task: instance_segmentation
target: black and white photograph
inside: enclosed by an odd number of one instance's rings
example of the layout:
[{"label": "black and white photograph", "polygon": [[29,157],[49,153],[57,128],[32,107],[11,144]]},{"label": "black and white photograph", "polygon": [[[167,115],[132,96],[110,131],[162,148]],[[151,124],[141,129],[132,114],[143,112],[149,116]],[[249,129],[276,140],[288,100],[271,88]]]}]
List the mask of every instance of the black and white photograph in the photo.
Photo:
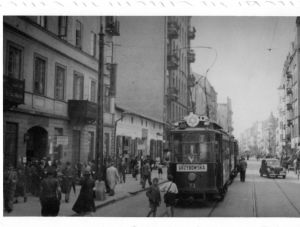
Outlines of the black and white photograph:
[{"label": "black and white photograph", "polygon": [[300,218],[300,16],[294,15],[225,15],[161,15],[73,14],[54,15],[43,12],[39,14],[29,14],[2,15],[3,45],[2,49],[3,67],[3,121],[2,125],[3,139],[3,218],[36,217],[88,217],[92,219],[103,217],[140,218],[162,220],[181,218],[243,218],[247,223],[247,218]]}]

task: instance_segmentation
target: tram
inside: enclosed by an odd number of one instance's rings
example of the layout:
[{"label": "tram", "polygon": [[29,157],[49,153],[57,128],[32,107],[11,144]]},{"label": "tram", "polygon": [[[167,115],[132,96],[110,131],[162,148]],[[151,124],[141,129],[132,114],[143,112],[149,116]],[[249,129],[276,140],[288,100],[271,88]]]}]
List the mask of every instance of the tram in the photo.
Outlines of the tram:
[{"label": "tram", "polygon": [[210,121],[206,116],[199,116],[191,113],[182,120],[176,123],[170,131],[170,153],[169,174],[172,174],[175,182],[178,188],[178,199],[201,199],[205,200],[212,198],[223,199],[229,185],[237,174],[237,168],[238,144],[234,137],[225,132],[219,125]]}]

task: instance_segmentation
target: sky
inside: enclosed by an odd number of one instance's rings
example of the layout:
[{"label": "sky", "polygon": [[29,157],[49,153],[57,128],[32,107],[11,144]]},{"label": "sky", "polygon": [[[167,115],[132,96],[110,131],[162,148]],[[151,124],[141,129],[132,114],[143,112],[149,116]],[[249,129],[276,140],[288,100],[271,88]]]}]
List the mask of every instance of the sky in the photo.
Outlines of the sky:
[{"label": "sky", "polygon": [[[192,24],[196,29],[196,38],[191,42],[191,46],[196,53],[196,61],[191,66],[193,71],[204,75],[208,69],[207,77],[210,82],[218,94],[217,98],[219,103],[225,103],[228,96],[232,101],[234,136],[239,136],[243,131],[252,126],[255,121],[262,121],[269,117],[271,112],[278,117],[277,109],[278,103],[278,89],[283,69],[283,65],[292,43],[295,39],[296,25],[296,17],[201,17],[192,17]],[[199,46],[204,46],[211,47],[211,49],[203,48]]]}]

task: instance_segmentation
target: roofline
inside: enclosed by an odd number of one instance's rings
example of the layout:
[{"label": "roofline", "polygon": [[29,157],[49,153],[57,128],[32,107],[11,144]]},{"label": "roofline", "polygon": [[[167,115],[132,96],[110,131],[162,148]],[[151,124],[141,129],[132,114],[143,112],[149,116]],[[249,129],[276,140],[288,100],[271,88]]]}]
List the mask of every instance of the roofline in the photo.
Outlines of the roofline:
[{"label": "roofline", "polygon": [[137,113],[128,109],[122,107],[118,105],[115,105],[115,109],[120,110],[122,112],[128,112],[128,114],[134,115],[140,117],[141,117],[148,120],[156,122],[156,123],[165,124],[167,124],[162,121],[160,121],[155,119],[142,114]]}]

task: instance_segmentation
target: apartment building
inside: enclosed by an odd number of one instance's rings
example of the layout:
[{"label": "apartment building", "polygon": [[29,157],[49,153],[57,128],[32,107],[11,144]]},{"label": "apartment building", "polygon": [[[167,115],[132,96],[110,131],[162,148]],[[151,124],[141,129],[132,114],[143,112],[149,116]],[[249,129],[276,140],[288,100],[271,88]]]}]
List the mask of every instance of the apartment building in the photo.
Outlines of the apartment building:
[{"label": "apartment building", "polygon": [[232,116],[233,114],[232,110],[231,99],[229,98],[227,98],[227,102],[225,103],[218,103],[217,110],[217,122],[221,125],[224,130],[230,134],[232,134],[233,130],[233,125]]},{"label": "apartment building", "polygon": [[281,96],[279,104],[280,107],[279,112],[280,120],[279,124],[281,128],[282,142],[283,148],[285,153],[290,156],[294,154],[299,149],[300,141],[299,129],[300,125],[299,118],[299,110],[300,106],[299,93],[299,54],[300,32],[300,18],[297,16],[296,23],[296,33],[295,40],[291,43],[290,50],[288,54],[284,63],[282,76],[281,83],[279,89],[279,93],[281,93]]},{"label": "apartment building", "polygon": [[53,16],[4,16],[3,21],[3,44],[4,78],[4,163],[15,165],[19,162],[29,161],[46,157],[63,161],[70,161],[74,164],[80,162],[85,162],[95,158],[95,123],[97,115],[98,66],[99,46],[99,34],[101,24],[105,33],[105,42],[109,44],[105,47],[106,59],[104,73],[105,92],[104,135],[104,153],[109,152],[111,145],[111,139],[113,132],[113,121],[110,103],[110,92],[111,58],[112,54],[110,44],[114,36],[119,36],[119,24],[115,17]]},{"label": "apartment building", "polygon": [[195,112],[196,114],[204,116],[208,116],[211,121],[217,122],[217,93],[207,78],[197,73],[193,72],[193,76],[198,79],[197,80],[197,84],[195,84],[192,90],[192,95],[195,107]]},{"label": "apartment building", "polygon": [[[118,63],[117,96],[116,101],[118,105],[157,121],[165,123],[164,137],[160,140],[167,140],[168,125],[180,119],[187,114],[190,103],[189,102],[188,81],[190,74],[190,64],[195,61],[195,54],[190,48],[190,40],[195,38],[195,31],[190,24],[190,17],[119,17],[120,23],[120,30],[121,36],[117,37],[116,42],[120,46],[116,46],[116,60]],[[149,149],[146,154],[150,154]]]}]

